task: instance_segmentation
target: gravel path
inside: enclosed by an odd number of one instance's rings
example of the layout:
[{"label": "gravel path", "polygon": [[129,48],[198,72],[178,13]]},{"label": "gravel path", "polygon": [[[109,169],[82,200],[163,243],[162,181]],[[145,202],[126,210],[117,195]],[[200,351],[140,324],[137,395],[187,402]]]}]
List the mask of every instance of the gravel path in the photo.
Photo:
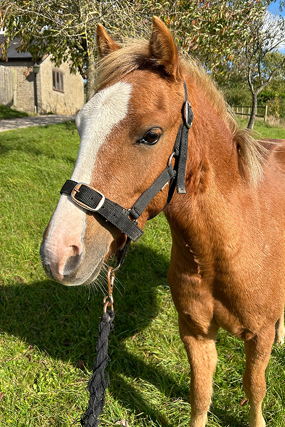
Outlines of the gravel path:
[{"label": "gravel path", "polygon": [[37,126],[43,126],[74,120],[76,116],[56,115],[45,115],[41,116],[34,116],[14,119],[4,120],[0,120],[0,132],[21,128]]}]

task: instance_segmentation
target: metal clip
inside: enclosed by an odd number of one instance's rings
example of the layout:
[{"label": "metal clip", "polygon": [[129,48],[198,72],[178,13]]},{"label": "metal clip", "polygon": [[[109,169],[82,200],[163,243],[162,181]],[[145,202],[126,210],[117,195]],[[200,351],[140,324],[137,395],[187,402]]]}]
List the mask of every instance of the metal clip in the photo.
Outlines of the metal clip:
[{"label": "metal clip", "polygon": [[113,295],[113,291],[115,278],[115,270],[118,268],[112,269],[114,268],[110,267],[107,274],[108,284],[108,296],[104,297],[103,302],[104,305],[103,312],[106,313],[108,307],[111,307],[112,312],[114,309],[113,303],[114,303]]}]

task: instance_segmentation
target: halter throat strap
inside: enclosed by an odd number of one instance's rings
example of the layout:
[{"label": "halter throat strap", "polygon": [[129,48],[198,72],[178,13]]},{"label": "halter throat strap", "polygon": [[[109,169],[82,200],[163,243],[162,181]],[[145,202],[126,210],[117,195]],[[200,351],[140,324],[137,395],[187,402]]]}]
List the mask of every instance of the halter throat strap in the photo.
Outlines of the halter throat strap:
[{"label": "halter throat strap", "polygon": [[[191,105],[188,101],[186,84],[184,83],[185,101],[183,105],[182,112],[183,122],[180,127],[177,135],[174,147],[167,166],[149,188],[141,195],[130,209],[126,209],[107,198],[99,191],[87,184],[78,182],[71,180],[67,180],[59,193],[63,194],[70,195],[74,202],[87,211],[99,214],[122,232],[127,235],[128,239],[134,241],[138,240],[144,232],[137,226],[137,221],[145,209],[153,199],[164,187],[170,181],[167,203],[168,205],[173,195],[176,185],[178,194],[186,194],[185,181],[185,172],[186,168],[189,130],[192,126],[193,116]],[[173,169],[171,161],[174,156],[177,160]]]}]

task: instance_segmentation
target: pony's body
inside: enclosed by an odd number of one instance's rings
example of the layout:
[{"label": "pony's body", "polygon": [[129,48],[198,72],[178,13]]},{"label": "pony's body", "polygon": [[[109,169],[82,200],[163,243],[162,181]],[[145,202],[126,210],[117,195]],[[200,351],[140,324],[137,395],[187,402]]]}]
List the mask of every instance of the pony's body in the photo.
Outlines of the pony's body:
[{"label": "pony's body", "polygon": [[[285,291],[285,147],[274,145],[267,150],[237,129],[221,96],[206,76],[193,63],[189,68],[180,62],[170,33],[159,20],[155,19],[151,42],[136,51],[134,47],[119,50],[102,28],[98,28],[99,53],[103,56],[108,54],[101,67],[98,92],[79,114],[77,124],[82,143],[72,179],[92,185],[110,199],[128,209],[153,182],[168,162],[180,123],[183,100],[182,80],[185,80],[194,113],[194,123],[189,135],[188,157],[186,171],[186,195],[175,194],[164,211],[171,228],[173,243],[168,278],[174,302],[178,312],[181,337],[185,345],[191,366],[191,427],[205,427],[212,391],[212,378],[216,363],[215,340],[219,327],[244,340],[247,359],[244,387],[251,404],[250,427],[265,427],[260,407],[266,390],[264,375],[274,340],[281,341],[283,336]],[[63,195],[44,236],[41,253],[45,269],[59,282],[70,285],[89,283],[97,276],[105,258],[125,243],[125,236],[98,215],[88,215],[79,207],[73,204],[68,196]],[[168,185],[157,194],[139,220],[140,227],[164,208],[168,195]],[[160,136],[155,144],[146,144],[141,142],[150,128]],[[62,222],[67,215],[69,223]]]}]

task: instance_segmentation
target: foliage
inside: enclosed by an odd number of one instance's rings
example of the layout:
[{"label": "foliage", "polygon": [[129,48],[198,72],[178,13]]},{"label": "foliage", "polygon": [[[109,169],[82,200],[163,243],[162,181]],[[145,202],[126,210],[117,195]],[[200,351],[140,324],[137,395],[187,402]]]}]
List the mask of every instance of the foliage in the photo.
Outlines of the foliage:
[{"label": "foliage", "polygon": [[268,17],[268,21],[265,21],[269,28],[264,29],[264,23],[258,23],[253,26],[252,31],[254,34],[254,39],[252,44],[247,43],[245,51],[245,70],[252,92],[259,93],[271,82],[272,78],[284,77],[283,65],[285,64],[285,55],[282,53],[276,50],[285,40],[285,25],[284,20],[277,20],[274,18]]},{"label": "foliage", "polygon": [[[263,2],[256,0],[247,1],[241,0],[214,0],[210,2],[205,0],[180,0],[173,2],[163,0],[159,2],[155,0],[112,1],[80,0],[76,2],[68,0],[2,0],[2,27],[6,27],[6,43],[2,48],[5,54],[10,40],[16,37],[21,39],[21,50],[29,49],[35,60],[45,54],[51,54],[57,64],[69,59],[72,70],[79,69],[88,80],[90,86],[94,80],[94,60],[96,53],[96,44],[95,35],[98,22],[102,23],[109,31],[117,36],[126,37],[142,37],[148,34],[151,24],[151,17],[156,14],[167,24],[175,35],[176,41],[183,52],[192,52],[213,72],[222,72],[229,60],[232,64],[238,57],[238,54],[250,36],[248,29],[252,21],[256,20],[265,9]],[[87,99],[91,97],[92,88],[88,87]]]},{"label": "foliage", "polygon": [[249,122],[248,127],[252,129],[254,124],[257,105],[257,97],[266,86],[268,86],[274,77],[284,76],[283,68],[285,63],[285,55],[277,51],[278,47],[285,41],[285,21],[284,17],[276,17],[266,13],[262,20],[253,21],[250,26],[250,32],[251,36],[245,47],[241,55],[242,60],[238,69],[246,75],[247,80],[252,96],[252,110]]},{"label": "foliage", "polygon": [[[233,74],[225,81],[220,81],[220,87],[227,101],[230,106],[239,106],[250,107],[252,104],[252,97],[247,84],[240,75],[237,79]],[[262,106],[269,105],[268,115],[270,116],[275,113],[271,110],[271,105],[274,106],[277,102],[279,105],[278,109],[280,118],[285,118],[285,96],[283,82],[278,83],[274,78],[271,83],[264,89],[258,94],[257,99],[258,106]]]},{"label": "foliage", "polygon": [[[2,0],[2,27],[5,27],[6,42],[2,47],[2,52],[5,56],[10,41],[17,36],[21,39],[20,51],[29,50],[35,60],[49,53],[57,66],[64,61],[69,61],[72,71],[79,70],[84,77],[93,82],[95,73],[94,64],[96,49],[96,27],[99,21],[112,31],[123,35],[142,35],[141,19],[138,15],[134,6],[131,2],[118,0],[112,1],[80,0],[76,2],[72,0],[49,0],[45,1],[39,0]],[[88,93],[88,100],[93,93]]]},{"label": "foliage", "polygon": [[[45,277],[38,254],[42,233],[57,203],[62,183],[70,176],[78,150],[79,140],[74,124],[61,124],[44,127],[23,129],[1,133],[0,142],[1,218],[0,237],[1,256],[0,277],[0,425],[4,427],[69,427],[85,410],[89,398],[85,389],[93,367],[98,320],[102,310],[102,293],[99,289],[105,287],[104,281],[93,287],[63,287]],[[114,332],[110,338],[111,363],[109,369],[111,383],[101,426],[107,427],[126,420],[130,427],[189,427],[190,412],[189,395],[189,364],[178,331],[177,318],[166,279],[171,246],[171,237],[165,218],[161,215],[148,223],[143,238],[131,247],[122,270],[117,274],[115,296],[116,319]],[[240,407],[240,403],[244,396],[242,389],[242,377],[244,369],[244,354],[242,342],[221,331],[218,336],[217,345],[219,360],[214,379],[213,402],[209,416],[209,427],[238,427],[248,424],[249,406]],[[264,416],[271,427],[279,427],[285,424],[285,391],[284,350],[280,347],[274,346],[267,374],[268,391],[264,404]],[[265,127],[269,137],[276,137],[275,129]]]},{"label": "foliage", "polygon": [[[257,105],[264,105],[269,102],[270,104],[269,114],[282,117],[285,117],[285,110],[282,102],[280,102],[283,92],[285,92],[285,75],[284,70],[285,58],[285,54],[278,50],[285,40],[285,21],[284,16],[274,16],[265,12],[262,19],[253,20],[248,30],[251,35],[244,47],[240,52],[238,62],[228,64],[227,80],[218,75],[216,77],[225,94],[228,101],[231,105],[240,105],[245,106],[252,105],[251,118],[248,127],[253,126]],[[275,98],[277,93],[279,98]],[[279,107],[276,106],[280,103]]]}]

